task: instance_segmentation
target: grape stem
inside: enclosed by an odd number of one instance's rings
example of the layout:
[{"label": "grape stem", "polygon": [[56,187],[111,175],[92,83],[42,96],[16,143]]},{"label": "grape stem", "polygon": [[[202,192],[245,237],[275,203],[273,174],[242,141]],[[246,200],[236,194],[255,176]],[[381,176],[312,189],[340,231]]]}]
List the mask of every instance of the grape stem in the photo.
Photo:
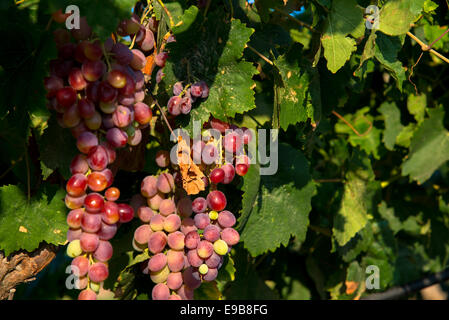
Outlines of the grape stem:
[{"label": "grape stem", "polygon": [[[423,51],[428,51],[432,54],[436,56],[442,60],[447,63],[449,63],[449,59],[444,56],[435,50],[430,47],[435,43],[435,42],[439,40],[439,38],[434,41],[430,46],[426,44],[421,40],[413,34],[411,32],[407,32],[407,35],[418,43]],[[441,36],[440,37],[444,36],[449,30],[449,29]]]},{"label": "grape stem", "polygon": [[158,2],[164,10],[168,17],[169,19],[171,29],[172,28],[174,27],[174,22],[172,17],[170,13],[161,0],[158,0]]},{"label": "grape stem", "polygon": [[254,48],[251,46],[247,44],[246,46],[252,51],[258,55],[258,56],[271,65],[274,65],[274,63],[258,51]]},{"label": "grape stem", "polygon": [[166,124],[171,133],[174,135],[173,131],[169,123],[167,118],[166,117],[165,113],[159,104],[156,98],[152,95],[152,97],[154,101],[159,109]]},{"label": "grape stem", "polygon": [[298,24],[299,25],[308,29],[312,32],[317,33],[319,33],[319,31],[315,30],[312,26],[302,21],[297,19],[285,12],[277,8],[274,8],[274,12],[275,11],[286,17],[290,20]]}]

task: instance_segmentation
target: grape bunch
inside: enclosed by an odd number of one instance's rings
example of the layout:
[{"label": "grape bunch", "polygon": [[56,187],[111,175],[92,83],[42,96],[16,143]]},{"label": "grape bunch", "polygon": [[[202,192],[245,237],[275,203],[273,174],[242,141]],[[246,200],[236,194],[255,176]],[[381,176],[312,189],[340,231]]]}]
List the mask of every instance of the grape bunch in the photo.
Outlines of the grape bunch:
[{"label": "grape bunch", "polygon": [[[147,199],[147,204],[138,208],[137,214],[143,224],[135,230],[133,241],[133,247],[138,251],[148,250],[150,257],[144,268],[143,272],[150,275],[151,280],[156,284],[153,288],[152,295],[153,300],[166,300],[193,299],[193,291],[200,286],[203,281],[214,281],[218,274],[218,269],[222,266],[224,256],[229,252],[231,247],[239,242],[239,233],[232,228],[236,221],[235,216],[229,211],[223,210],[226,206],[226,198],[221,191],[211,191],[206,199],[199,197],[192,201],[182,189],[176,188],[175,179],[170,173],[163,173],[158,176],[147,176],[141,183],[141,194]],[[197,213],[192,219],[193,212]]]},{"label": "grape bunch", "polygon": [[[50,76],[44,79],[49,108],[56,111],[58,121],[61,126],[70,129],[73,136],[77,139],[76,146],[80,152],[71,162],[70,169],[72,176],[67,182],[65,204],[71,210],[67,217],[68,230],[67,237],[68,242],[67,253],[72,259],[72,273],[78,277],[78,289],[82,289],[77,299],[84,300],[96,299],[102,287],[102,283],[109,276],[108,261],[112,256],[113,248],[109,240],[113,238],[120,224],[131,221],[134,216],[134,210],[130,205],[123,203],[116,203],[120,195],[119,189],[112,186],[114,178],[113,172],[108,168],[116,159],[116,150],[122,148],[128,144],[132,146],[138,145],[142,138],[141,130],[148,126],[152,118],[152,110],[144,101],[145,96],[144,85],[145,79],[141,69],[145,67],[146,55],[138,49],[130,49],[122,43],[109,38],[103,43],[97,40],[85,18],[80,18],[80,29],[68,31],[63,29],[56,30],[54,34],[58,50],[58,58],[50,62]],[[135,15],[129,19],[121,22],[118,28],[120,35],[124,36],[145,30]],[[154,44],[153,32],[146,32],[142,40],[138,42],[141,48],[147,50],[152,49]],[[55,21],[62,22],[68,17],[57,12],[54,16]]]},{"label": "grape bunch", "polygon": [[173,96],[168,100],[167,105],[168,112],[173,116],[177,116],[181,114],[189,114],[191,110],[193,103],[198,99],[206,99],[209,94],[209,88],[204,81],[200,81],[190,85],[183,86],[182,82],[176,82],[173,87]]},{"label": "grape bunch", "polygon": [[[57,118],[60,125],[71,130],[72,134],[77,140],[78,149],[82,149],[95,142],[95,136],[104,133],[108,145],[113,148],[120,148],[127,145],[136,146],[142,139],[142,129],[147,127],[153,116],[151,108],[144,102],[145,96],[145,79],[142,70],[146,64],[146,56],[140,49],[130,49],[124,44],[109,38],[103,43],[97,40],[86,20],[83,16],[80,20],[80,29],[72,29],[70,33],[67,29],[57,29],[54,33],[55,39],[58,49],[58,58],[50,62],[50,75],[44,79],[44,85],[47,91],[48,107],[56,112]],[[140,22],[134,17],[126,21],[125,29],[129,32],[136,32],[141,29]],[[151,45],[155,42],[153,38]]]}]

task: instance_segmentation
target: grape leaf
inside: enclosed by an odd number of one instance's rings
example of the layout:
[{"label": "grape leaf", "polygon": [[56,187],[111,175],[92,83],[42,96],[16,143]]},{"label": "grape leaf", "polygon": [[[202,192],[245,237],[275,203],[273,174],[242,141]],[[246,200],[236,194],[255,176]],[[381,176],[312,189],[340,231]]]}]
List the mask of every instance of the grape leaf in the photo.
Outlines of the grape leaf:
[{"label": "grape leaf", "polygon": [[397,55],[403,44],[405,38],[394,37],[390,37],[385,35],[381,33],[378,33],[376,38],[375,53],[375,57],[390,73],[396,81],[398,89],[402,91],[402,85],[406,78],[405,73],[405,69],[400,61],[398,61]]},{"label": "grape leaf", "polygon": [[372,202],[375,192],[379,188],[379,184],[374,181],[374,174],[372,170],[369,158],[362,157],[363,153],[356,151],[351,159],[349,169],[345,176],[344,192],[339,211],[334,219],[333,231],[333,235],[340,246],[343,246],[361,230],[364,228],[368,221],[368,214],[372,213]]},{"label": "grape leaf", "polygon": [[51,197],[44,193],[34,197],[28,202],[27,197],[19,187],[14,185],[0,187],[0,249],[5,251],[6,256],[12,252],[20,249],[24,249],[31,252],[33,249],[37,248],[42,241],[54,244],[63,244],[66,240],[66,233],[68,228],[66,222],[66,210],[64,202],[65,191],[60,189]]},{"label": "grape leaf", "polygon": [[[275,82],[275,103],[279,112],[279,124],[282,129],[287,130],[289,125],[293,125],[297,123],[306,121],[309,117],[313,118],[314,114],[314,103],[319,110],[321,107],[321,102],[312,101],[309,103],[308,97],[313,86],[318,80],[317,73],[312,73],[305,65],[303,66],[298,59],[298,46],[293,46],[289,53],[280,57],[273,62],[279,72],[278,81]],[[313,95],[310,100],[311,100],[318,95]],[[319,91],[319,83],[317,89]]]},{"label": "grape leaf", "polygon": [[345,123],[341,120],[335,124],[335,131],[338,133],[344,133],[349,134],[349,141],[351,145],[358,146],[367,153],[373,155],[377,160],[379,157],[378,148],[380,144],[380,139],[381,131],[373,125],[374,118],[369,114],[369,107],[365,107],[360,109],[354,114],[345,115],[344,118],[356,129],[359,134],[357,134]]},{"label": "grape leaf", "polygon": [[189,116],[185,117],[182,125],[191,131],[194,119],[203,122],[208,120],[210,114],[219,119],[224,120],[228,118],[255,108],[255,103],[252,77],[257,72],[253,64],[242,60],[243,51],[254,29],[248,28],[238,20],[227,21],[223,12],[218,11],[209,12],[206,21],[203,16],[198,14],[198,7],[192,6],[184,12],[181,25],[172,29],[177,41],[167,45],[170,55],[164,71],[166,75],[162,85],[167,95],[171,96],[173,84],[178,81],[182,81],[186,84],[199,80],[204,80],[210,87],[209,97],[192,110]]},{"label": "grape leaf", "polygon": [[424,121],[426,108],[427,106],[427,98],[425,94],[417,95],[411,94],[408,96],[407,103],[407,108],[409,112],[413,115],[418,124],[420,124]]},{"label": "grape leaf", "polygon": [[442,107],[435,109],[429,109],[429,117],[422,123],[413,136],[410,147],[410,152],[407,158],[402,165],[402,176],[408,175],[421,184],[431,177],[434,171],[438,169],[442,164],[449,160],[449,133],[443,126],[444,111]]},{"label": "grape leaf", "polygon": [[[252,206],[251,213],[240,236],[245,246],[253,257],[268,251],[274,251],[282,244],[286,247],[292,234],[300,243],[304,241],[309,223],[308,215],[311,209],[311,199],[317,190],[309,174],[309,166],[307,160],[301,152],[285,144],[279,144],[279,159],[278,172],[271,176],[261,176],[261,180],[258,194],[253,203],[251,201],[255,197],[250,197],[243,199],[250,202],[244,204],[245,209]],[[248,185],[254,182],[245,176],[244,187],[247,191]]]},{"label": "grape leaf", "polygon": [[409,31],[410,25],[421,11],[425,0],[395,0],[393,1],[389,1],[384,5],[380,11],[379,16],[379,30],[384,33],[392,36],[404,34]]},{"label": "grape leaf", "polygon": [[68,130],[60,127],[53,117],[49,122],[49,126],[42,136],[37,140],[40,148],[40,160],[43,168],[47,168],[43,171],[47,178],[50,173],[49,169],[54,170],[59,169],[59,171],[67,181],[71,176],[70,169],[70,164],[73,158],[78,154],[76,146],[76,142]]},{"label": "grape leaf", "polygon": [[352,53],[357,49],[355,40],[347,37],[348,33],[357,38],[363,35],[364,31],[363,16],[363,12],[358,8],[355,0],[348,0],[346,1],[334,1],[330,12],[324,34],[321,38],[321,42],[324,48],[324,55],[327,61],[327,67],[332,73],[336,73],[349,59]]},{"label": "grape leaf", "polygon": [[400,118],[400,111],[394,102],[392,103],[384,102],[379,108],[380,113],[383,115],[385,123],[385,129],[383,133],[383,140],[385,145],[388,150],[393,150],[396,140],[397,136],[400,134],[404,127],[401,123]]}]

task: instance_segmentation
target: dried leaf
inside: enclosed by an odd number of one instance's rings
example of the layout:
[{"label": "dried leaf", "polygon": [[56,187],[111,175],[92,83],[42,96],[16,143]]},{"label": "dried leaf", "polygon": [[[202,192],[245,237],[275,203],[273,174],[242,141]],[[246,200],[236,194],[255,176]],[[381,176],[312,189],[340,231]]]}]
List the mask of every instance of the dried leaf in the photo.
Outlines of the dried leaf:
[{"label": "dried leaf", "polygon": [[145,66],[142,70],[143,73],[147,75],[151,76],[153,70],[155,65],[154,61],[155,53],[153,52],[154,53],[146,57],[146,62]]},{"label": "dried leaf", "polygon": [[178,164],[180,168],[184,190],[186,191],[188,195],[197,194],[201,191],[205,190],[205,185],[202,179],[204,176],[203,172],[200,169],[192,160],[190,154],[190,149],[180,135],[178,138]]},{"label": "dried leaf", "polygon": [[346,294],[350,295],[354,293],[358,287],[359,285],[359,283],[354,281],[347,281],[345,282],[346,286]]}]

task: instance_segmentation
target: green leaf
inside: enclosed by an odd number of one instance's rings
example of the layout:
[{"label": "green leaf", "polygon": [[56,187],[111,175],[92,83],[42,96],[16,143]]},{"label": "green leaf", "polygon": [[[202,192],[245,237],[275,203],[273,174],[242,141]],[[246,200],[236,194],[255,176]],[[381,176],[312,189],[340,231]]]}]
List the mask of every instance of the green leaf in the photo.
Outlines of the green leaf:
[{"label": "green leaf", "polygon": [[427,108],[427,98],[425,94],[417,95],[411,94],[408,96],[407,103],[407,107],[409,111],[414,117],[418,124],[420,124],[424,121],[426,106]]},{"label": "green leaf", "polygon": [[327,67],[332,73],[336,73],[349,59],[353,52],[357,49],[355,40],[340,34],[330,35],[326,34],[321,38],[321,42],[324,48],[324,55],[327,61]]},{"label": "green leaf", "polygon": [[430,178],[434,171],[438,169],[442,164],[449,160],[449,132],[443,127],[444,109],[441,107],[434,109],[429,109],[429,116],[416,131],[412,139],[410,147],[410,152],[407,159],[403,162],[402,171],[403,176],[409,175],[420,184]]},{"label": "green leaf", "polygon": [[384,33],[392,36],[404,34],[409,31],[410,25],[421,11],[425,0],[395,0],[393,1],[389,1],[384,5],[380,11],[379,16],[379,30]]},{"label": "green leaf", "polygon": [[333,231],[333,235],[340,246],[343,246],[361,230],[364,228],[368,221],[368,215],[372,213],[372,201],[375,193],[380,184],[374,181],[374,174],[372,170],[369,158],[362,158],[362,153],[356,151],[351,162],[345,177],[344,193],[341,202],[340,208],[334,219]]},{"label": "green leaf", "polygon": [[177,81],[182,81],[187,84],[198,80],[204,80],[210,87],[209,97],[192,110],[189,116],[184,117],[183,126],[192,131],[193,120],[204,122],[208,120],[210,114],[219,119],[226,121],[228,117],[233,117],[239,113],[243,113],[255,108],[254,92],[253,88],[255,84],[252,78],[257,72],[256,68],[250,63],[242,59],[244,47],[255,30],[247,27],[237,19],[228,22],[221,11],[209,12],[206,21],[203,16],[198,14],[198,8],[193,6],[184,12],[182,19],[183,24],[172,29],[177,41],[167,46],[170,52],[170,57],[165,68],[166,76],[163,82],[163,87],[167,95],[171,95],[172,86]]},{"label": "green leaf", "polygon": [[324,48],[324,55],[327,61],[328,61],[327,66],[332,73],[336,73],[349,59],[352,53],[357,49],[355,40],[345,36],[349,34],[357,38],[364,34],[363,11],[358,8],[355,0],[348,0],[346,1],[334,1],[328,17],[327,25],[324,33],[321,38],[321,42]]},{"label": "green leaf", "polygon": [[[245,246],[254,257],[267,251],[275,251],[281,244],[287,246],[291,236],[295,236],[299,243],[304,242],[309,222],[308,215],[311,209],[311,199],[315,193],[315,186],[309,174],[309,166],[307,160],[301,152],[285,144],[279,144],[279,159],[278,172],[271,176],[265,175],[261,177],[259,191],[254,203],[245,203],[245,207],[253,207],[241,234],[241,238]],[[247,185],[254,182],[244,177],[244,187],[248,189]]]},{"label": "green leaf", "polygon": [[261,178],[260,173],[260,166],[257,164],[251,164],[247,173],[243,179],[243,185],[241,190],[243,191],[242,202],[242,209],[239,216],[237,230],[242,231],[243,227],[247,221],[251,213],[254,208],[256,202],[256,198],[259,192]]},{"label": "green leaf", "polygon": [[349,141],[351,145],[355,147],[358,146],[367,153],[373,155],[377,160],[379,157],[378,148],[380,144],[380,140],[381,130],[373,126],[373,118],[369,113],[369,107],[360,108],[355,114],[349,114],[344,116],[345,120],[351,124],[356,129],[359,134],[357,134],[345,123],[341,120],[335,124],[335,131],[338,133],[344,133],[349,135]]},{"label": "green leaf", "polygon": [[42,241],[54,244],[63,244],[66,240],[66,233],[68,228],[66,222],[66,210],[64,202],[65,191],[60,189],[52,197],[44,192],[28,201],[26,196],[20,188],[14,185],[0,187],[0,249],[5,251],[6,256],[15,251],[20,249],[24,249],[30,252],[38,247]]},{"label": "green leaf", "polygon": [[393,151],[397,136],[400,134],[404,127],[401,123],[400,118],[400,111],[394,102],[392,103],[384,102],[379,108],[380,113],[383,115],[385,123],[385,129],[383,133],[383,141],[387,149]]},{"label": "green leaf", "polygon": [[71,177],[70,168],[70,164],[73,158],[78,154],[75,140],[72,136],[69,130],[60,127],[53,117],[49,122],[48,128],[38,140],[40,155],[41,166],[43,169],[44,178],[47,178],[50,173],[49,169],[54,170],[58,170],[67,181]]},{"label": "green leaf", "polygon": [[396,81],[398,89],[402,91],[402,85],[406,78],[405,73],[405,69],[400,61],[398,61],[397,55],[399,51],[402,47],[404,40],[397,37],[390,37],[385,35],[381,33],[378,33],[376,39],[375,53],[375,57],[390,73]]},{"label": "green leaf", "polygon": [[[299,65],[298,59],[295,59],[289,55],[283,55],[274,61],[274,64],[277,68],[280,75],[278,83],[275,83],[275,101],[278,105],[279,111],[279,121],[280,127],[286,131],[289,125],[294,125],[299,122],[305,122],[313,112],[313,108],[311,104],[307,104],[307,97],[311,80],[311,76],[306,68]],[[295,49],[295,54],[297,57],[297,52]]]}]

